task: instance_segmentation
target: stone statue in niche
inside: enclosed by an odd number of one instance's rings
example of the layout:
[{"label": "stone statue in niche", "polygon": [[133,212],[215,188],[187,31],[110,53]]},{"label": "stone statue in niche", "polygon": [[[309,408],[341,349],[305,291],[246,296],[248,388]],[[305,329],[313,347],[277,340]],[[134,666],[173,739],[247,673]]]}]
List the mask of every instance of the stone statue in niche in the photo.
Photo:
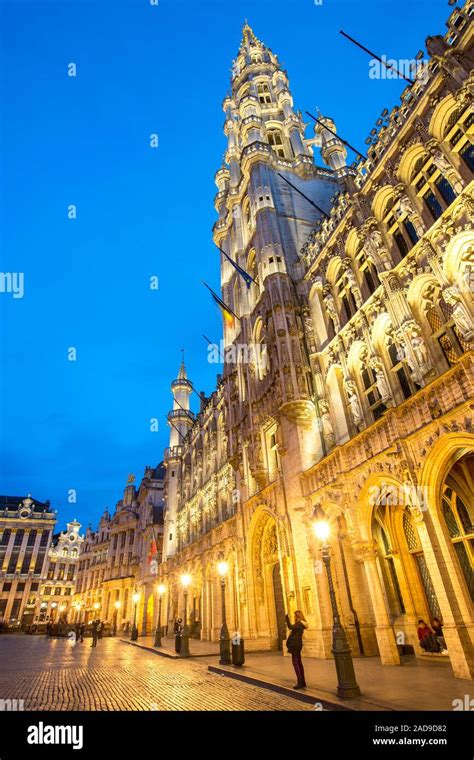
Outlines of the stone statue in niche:
[{"label": "stone statue in niche", "polygon": [[459,291],[454,285],[444,289],[442,294],[445,302],[452,307],[452,314],[455,324],[461,335],[462,339],[468,342],[472,342],[474,338],[474,323],[469,311],[463,302]]},{"label": "stone statue in niche", "polygon": [[360,308],[363,304],[361,293],[354,273],[352,269],[348,268],[345,273],[346,279],[350,287],[358,308]]},{"label": "stone statue in niche", "polygon": [[327,293],[324,298],[324,301],[326,308],[327,313],[334,325],[334,329],[336,333],[340,331],[340,323],[336,308],[334,299],[331,293]]},{"label": "stone statue in niche", "polygon": [[357,390],[356,385],[354,381],[346,378],[344,385],[347,393],[352,416],[355,424],[358,429],[360,429],[363,423],[363,415],[359,400],[357,394]]},{"label": "stone statue in niche", "polygon": [[329,448],[333,447],[335,443],[335,435],[329,411],[329,402],[325,399],[321,399],[319,402],[319,410],[320,414],[321,426],[324,438]]},{"label": "stone statue in niche", "polygon": [[378,357],[373,357],[371,360],[370,365],[375,372],[377,389],[381,397],[382,401],[386,402],[392,399],[391,389],[386,376],[382,360]]}]

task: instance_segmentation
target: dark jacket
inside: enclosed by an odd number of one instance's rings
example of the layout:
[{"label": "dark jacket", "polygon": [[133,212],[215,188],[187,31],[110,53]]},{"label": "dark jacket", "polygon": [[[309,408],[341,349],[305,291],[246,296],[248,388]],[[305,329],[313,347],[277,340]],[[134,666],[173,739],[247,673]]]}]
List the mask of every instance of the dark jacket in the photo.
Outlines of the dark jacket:
[{"label": "dark jacket", "polygon": [[287,639],[286,644],[288,651],[292,654],[297,654],[301,653],[303,644],[302,639],[304,631],[307,627],[307,623],[298,620],[295,624],[291,624],[288,615],[286,615],[286,623],[291,632]]}]

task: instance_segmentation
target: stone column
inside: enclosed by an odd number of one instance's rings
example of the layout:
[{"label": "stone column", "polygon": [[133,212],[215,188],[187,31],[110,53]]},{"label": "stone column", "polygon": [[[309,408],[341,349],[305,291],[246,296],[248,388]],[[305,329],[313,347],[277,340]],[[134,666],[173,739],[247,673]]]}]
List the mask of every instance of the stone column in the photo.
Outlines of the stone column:
[{"label": "stone column", "polygon": [[401,665],[400,655],[397,646],[392,624],[388,613],[376,561],[376,550],[371,542],[355,542],[354,549],[357,561],[362,562],[364,566],[375,619],[375,631],[382,665]]},{"label": "stone column", "polygon": [[463,591],[460,587],[449,544],[437,516],[422,510],[418,505],[409,509],[418,530],[418,534],[432,582],[435,589],[443,621],[443,630],[454,675],[459,678],[474,679],[474,648],[472,642],[472,609],[465,597]]}]

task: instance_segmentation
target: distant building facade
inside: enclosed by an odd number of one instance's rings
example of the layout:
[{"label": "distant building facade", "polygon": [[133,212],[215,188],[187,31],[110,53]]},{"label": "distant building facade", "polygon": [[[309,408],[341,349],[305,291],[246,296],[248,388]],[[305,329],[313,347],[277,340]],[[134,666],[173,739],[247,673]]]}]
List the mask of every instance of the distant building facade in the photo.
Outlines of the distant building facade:
[{"label": "distant building facade", "polygon": [[[118,502],[112,517],[106,509],[101,519],[97,531],[87,530],[79,559],[78,578],[74,600],[74,622],[81,620],[87,623],[95,618],[99,618],[119,633],[129,630],[135,619],[141,633],[150,633],[154,624],[156,587],[158,560],[161,556],[163,539],[163,492],[164,470],[161,464],[154,468],[147,466],[138,489],[133,475],[129,476],[122,499]],[[133,601],[133,595],[137,593],[137,602]]]},{"label": "distant building facade", "polygon": [[48,552],[48,559],[45,577],[40,586],[40,601],[38,622],[67,622],[71,618],[73,611],[72,606],[75,590],[80,549],[85,538],[79,534],[81,524],[75,519],[67,524],[67,530],[53,536],[52,543]]},{"label": "distant building facade", "polygon": [[0,620],[4,625],[25,628],[37,621],[40,613],[40,596],[42,584],[47,572],[49,552],[57,514],[52,510],[49,502],[42,503],[30,497],[0,496]]}]

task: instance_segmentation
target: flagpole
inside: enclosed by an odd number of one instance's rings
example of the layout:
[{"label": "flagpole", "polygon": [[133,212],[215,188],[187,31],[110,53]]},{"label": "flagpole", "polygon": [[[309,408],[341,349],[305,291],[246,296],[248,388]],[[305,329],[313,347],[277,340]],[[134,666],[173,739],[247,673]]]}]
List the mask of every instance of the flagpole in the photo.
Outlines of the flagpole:
[{"label": "flagpole", "polygon": [[281,174],[277,172],[278,176],[280,177],[297,192],[308,202],[327,218],[329,218],[329,215],[314,202],[309,198],[298,188],[294,185],[286,178]]},{"label": "flagpole", "polygon": [[236,319],[240,321],[239,317],[232,310],[204,281],[201,281],[204,286],[208,289],[220,305]]},{"label": "flagpole", "polygon": [[400,72],[398,70],[395,66],[386,62],[380,57],[358,42],[353,38],[347,34],[342,30],[340,30],[340,34],[357,46],[365,52],[370,55],[384,65],[387,69],[395,71],[399,77],[405,79],[408,83],[412,85],[414,84],[414,80],[410,79]]},{"label": "flagpole", "polygon": [[306,114],[321,126],[326,129],[341,142],[348,147],[361,158],[366,161],[368,157],[361,153],[348,142],[335,132],[332,129],[322,122],[308,111],[306,111]]},{"label": "flagpole", "polygon": [[[208,344],[210,347],[217,345],[216,343],[212,343],[207,337],[206,335],[202,334],[202,336]],[[224,363],[224,358],[220,350],[220,348],[218,348],[220,358],[221,358],[222,363]]]},{"label": "flagpole", "polygon": [[249,286],[246,278],[247,278],[256,284],[256,282],[254,278],[234,261],[220,246],[216,246],[220,251],[242,277],[246,283],[247,287]]}]

